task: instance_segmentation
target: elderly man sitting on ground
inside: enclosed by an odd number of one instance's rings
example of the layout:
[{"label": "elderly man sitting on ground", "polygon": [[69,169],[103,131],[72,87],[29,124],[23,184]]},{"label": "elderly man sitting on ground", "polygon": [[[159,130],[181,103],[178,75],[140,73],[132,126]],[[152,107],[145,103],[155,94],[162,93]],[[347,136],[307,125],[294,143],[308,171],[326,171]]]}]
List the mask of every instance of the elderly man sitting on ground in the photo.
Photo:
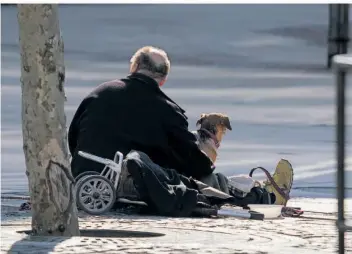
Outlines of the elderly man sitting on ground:
[{"label": "elderly man sitting on ground", "polygon": [[[170,69],[170,61],[165,51],[154,47],[148,46],[140,49],[131,57],[130,68],[130,73],[127,77],[106,82],[98,86],[85,97],[77,109],[70,126],[68,135],[69,147],[72,156],[71,167],[74,178],[85,171],[95,171],[100,172],[104,169],[102,165],[88,160],[78,155],[78,151],[84,151],[105,158],[113,158],[116,151],[122,152],[125,156],[134,151],[142,153],[145,160],[150,160],[153,164],[153,171],[157,167],[160,174],[164,171],[172,170],[172,177],[176,171],[181,180],[190,179],[198,180],[215,187],[219,186],[218,178],[225,179],[225,185],[230,183],[225,176],[218,174],[213,174],[214,166],[210,158],[198,148],[196,136],[188,128],[188,119],[184,110],[164,93],[161,88],[166,82]],[[143,190],[140,185],[136,187],[136,175],[131,176],[132,169],[124,167],[120,178],[118,193],[120,197],[131,197],[135,194],[137,199],[144,195]],[[291,189],[292,178],[278,173],[276,181],[280,188],[286,188],[286,192]],[[158,178],[166,181],[170,180],[170,176]],[[273,188],[271,196],[278,196]],[[190,189],[198,187],[192,185],[187,185]],[[270,188],[258,188],[263,192]],[[265,202],[258,198],[257,203]],[[223,191],[230,188],[219,188]]]}]

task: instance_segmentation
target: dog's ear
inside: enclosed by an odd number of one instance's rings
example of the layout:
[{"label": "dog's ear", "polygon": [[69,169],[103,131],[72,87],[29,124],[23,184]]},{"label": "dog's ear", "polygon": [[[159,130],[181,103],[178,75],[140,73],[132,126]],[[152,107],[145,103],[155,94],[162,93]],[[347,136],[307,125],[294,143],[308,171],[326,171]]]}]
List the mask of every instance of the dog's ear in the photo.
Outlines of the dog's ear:
[{"label": "dog's ear", "polygon": [[201,113],[200,119],[196,122],[196,126],[201,125],[207,114],[203,113],[202,115]]},{"label": "dog's ear", "polygon": [[227,129],[232,130],[232,129],[229,118],[228,116],[227,116],[223,118],[223,124]]}]

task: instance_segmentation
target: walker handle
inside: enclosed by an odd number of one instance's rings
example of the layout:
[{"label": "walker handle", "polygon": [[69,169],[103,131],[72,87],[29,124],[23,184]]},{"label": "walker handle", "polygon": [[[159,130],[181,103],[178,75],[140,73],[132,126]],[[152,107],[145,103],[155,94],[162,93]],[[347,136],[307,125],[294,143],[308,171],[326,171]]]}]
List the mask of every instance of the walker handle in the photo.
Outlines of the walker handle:
[{"label": "walker handle", "polygon": [[80,151],[79,150],[78,154],[83,157],[87,159],[92,160],[99,163],[107,165],[116,164],[116,163],[109,159],[107,159],[100,157],[97,156],[86,152]]}]

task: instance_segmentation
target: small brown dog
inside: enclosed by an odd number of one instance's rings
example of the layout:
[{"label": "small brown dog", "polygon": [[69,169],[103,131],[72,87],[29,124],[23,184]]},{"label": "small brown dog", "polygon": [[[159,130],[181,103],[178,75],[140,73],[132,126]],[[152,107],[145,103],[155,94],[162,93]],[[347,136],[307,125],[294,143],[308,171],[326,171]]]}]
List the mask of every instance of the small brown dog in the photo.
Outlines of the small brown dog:
[{"label": "small brown dog", "polygon": [[200,118],[196,124],[200,128],[198,130],[193,132],[196,136],[198,143],[199,148],[206,153],[209,158],[215,163],[217,156],[217,150],[219,147],[223,137],[225,134],[227,129],[232,130],[229,118],[227,115],[219,113],[210,113],[208,114],[201,114]]}]

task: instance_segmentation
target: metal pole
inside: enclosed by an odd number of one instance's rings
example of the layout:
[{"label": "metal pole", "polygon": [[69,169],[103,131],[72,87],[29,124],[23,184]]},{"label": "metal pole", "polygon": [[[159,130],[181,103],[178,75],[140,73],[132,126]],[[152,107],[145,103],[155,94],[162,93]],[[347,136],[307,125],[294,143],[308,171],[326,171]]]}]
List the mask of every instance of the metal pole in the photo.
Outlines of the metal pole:
[{"label": "metal pole", "polygon": [[334,20],[335,14],[334,10],[336,6],[337,5],[329,4],[329,14],[328,33],[328,39],[327,44],[328,42],[327,49],[327,67],[330,68],[331,68],[332,62],[332,58],[337,51],[336,46],[334,39],[336,37],[336,33],[334,24],[335,18]]},{"label": "metal pole", "polygon": [[345,220],[344,217],[344,204],[345,192],[344,188],[345,184],[344,166],[345,150],[345,79],[346,75],[345,70],[338,69],[337,74],[337,126],[336,130],[337,140],[337,187],[338,209],[338,218],[337,223],[338,231],[338,235],[339,253],[342,254],[344,253],[345,245],[344,240],[345,232],[341,229],[340,225],[343,225]]},{"label": "metal pole", "polygon": [[[344,164],[345,156],[345,94],[346,70],[343,68],[337,71],[337,109],[337,173],[337,188],[338,210],[338,218],[337,222],[338,232],[339,253],[343,254],[345,249],[345,230],[340,225],[345,225],[344,210],[345,188],[345,162]],[[335,38],[337,54],[347,54],[349,37],[349,32],[348,28],[349,20],[349,4],[338,4],[333,6],[332,7],[332,12],[336,11],[335,21],[333,21],[336,26],[336,36]]]},{"label": "metal pole", "polygon": [[332,58],[334,55],[347,53],[347,50],[349,39],[348,23],[349,5],[347,4],[329,4],[329,14],[328,37],[328,52],[327,67],[330,68],[332,63]]},{"label": "metal pole", "polygon": [[338,46],[339,46],[338,53],[339,54],[347,54],[348,49],[349,37],[349,5],[347,4],[340,4],[339,7],[339,16],[338,14],[339,21]]}]

